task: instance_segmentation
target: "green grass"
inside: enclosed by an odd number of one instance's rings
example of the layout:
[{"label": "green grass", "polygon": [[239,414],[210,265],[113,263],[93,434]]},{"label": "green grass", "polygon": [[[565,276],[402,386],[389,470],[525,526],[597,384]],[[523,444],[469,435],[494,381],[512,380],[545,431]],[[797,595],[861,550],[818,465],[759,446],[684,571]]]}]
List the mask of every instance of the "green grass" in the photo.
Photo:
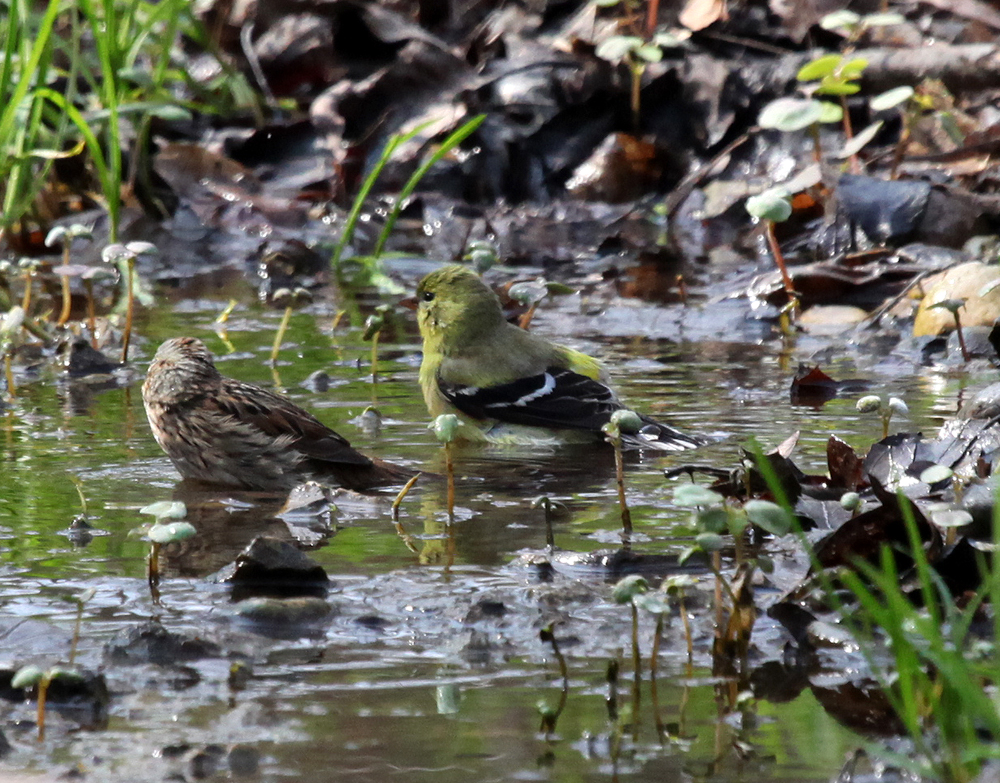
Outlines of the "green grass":
[{"label": "green grass", "polygon": [[[179,119],[193,112],[222,113],[239,108],[259,109],[258,100],[243,78],[224,65],[223,76],[209,84],[196,84],[173,60],[182,36],[211,51],[211,41],[192,12],[190,0],[52,0],[42,9],[25,0],[8,0],[6,13],[0,13],[0,41],[4,42],[0,64],[0,198],[3,208],[0,230],[4,236],[46,222],[38,207],[39,195],[52,184],[55,159],[83,155],[92,182],[78,188],[81,197],[96,198],[109,215],[110,241],[116,242],[124,184],[146,183],[151,118]],[[131,143],[123,133],[125,125],[132,125]]]}]

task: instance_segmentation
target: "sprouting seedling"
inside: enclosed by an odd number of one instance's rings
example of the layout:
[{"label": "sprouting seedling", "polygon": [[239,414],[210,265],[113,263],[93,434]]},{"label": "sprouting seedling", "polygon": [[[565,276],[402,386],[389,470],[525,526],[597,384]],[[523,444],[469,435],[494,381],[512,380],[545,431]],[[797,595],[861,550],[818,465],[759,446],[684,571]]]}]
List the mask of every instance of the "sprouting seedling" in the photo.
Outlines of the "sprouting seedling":
[{"label": "sprouting seedling", "polygon": [[70,600],[76,603],[77,607],[77,611],[70,651],[69,654],[69,665],[72,666],[75,660],[81,630],[83,613],[85,606],[96,594],[95,588],[89,588],[76,596],[70,596]]},{"label": "sprouting seedling", "polygon": [[[862,33],[872,27],[902,23],[905,19],[897,13],[871,14],[863,17],[849,11],[838,11],[824,17],[819,24],[825,28],[841,32],[848,38],[844,53],[837,53],[820,55],[804,65],[796,75],[807,97],[784,97],[767,104],[758,117],[758,126],[789,132],[809,129],[813,139],[815,160],[819,162],[822,157],[819,128],[821,124],[842,123],[848,141],[841,153],[842,157],[849,157],[855,170],[859,169],[856,154],[877,132],[882,123],[875,123],[855,136],[851,128],[846,98],[860,91],[859,81],[868,63],[862,58],[850,57],[850,51]],[[820,99],[815,96],[832,97],[835,101]]]},{"label": "sprouting seedling", "polygon": [[531,508],[535,509],[540,507],[543,509],[546,528],[546,545],[550,552],[554,549],[553,519],[558,511],[567,509],[564,503],[552,500],[549,496],[541,496],[534,499],[531,503]]},{"label": "sprouting seedling", "polygon": [[763,221],[768,244],[782,278],[783,285],[788,299],[789,311],[788,320],[782,319],[782,332],[787,334],[791,327],[790,320],[793,320],[799,304],[797,294],[775,234],[774,225],[779,222],[783,222],[789,218],[792,212],[790,196],[783,188],[772,188],[747,199],[745,207],[748,213],[757,220]]},{"label": "sprouting seedling", "polygon": [[966,306],[966,298],[949,298],[928,306],[928,309],[943,309],[951,313],[954,320],[956,332],[962,356],[964,362],[969,362],[970,358],[965,339],[959,314],[959,310]]},{"label": "sprouting seedling", "polygon": [[656,622],[649,659],[651,700],[657,734],[660,739],[666,732],[660,716],[657,678],[659,653],[662,637],[665,618],[670,609],[666,594],[661,591],[647,591],[636,595],[633,599],[633,604],[655,617]]},{"label": "sprouting seedling", "polygon": [[880,415],[883,426],[883,438],[888,437],[890,421],[894,415],[904,415],[908,413],[907,405],[900,399],[895,397],[889,397],[886,403],[878,395],[866,395],[858,400],[856,404],[856,410],[861,413],[869,413],[876,412]]},{"label": "sprouting seedling", "polygon": [[499,260],[499,254],[495,243],[488,240],[474,240],[467,245],[463,260],[468,261],[474,270],[481,275],[497,264]]},{"label": "sprouting seedling", "polygon": [[[87,303],[87,317],[88,327],[91,337],[91,345],[96,349],[98,345],[96,318],[96,305],[94,297],[93,282],[97,278],[115,275],[112,271],[99,266],[87,266],[80,273],[84,287]],[[71,265],[75,271],[75,265]]]},{"label": "sprouting seedling", "polygon": [[70,261],[71,248],[74,241],[79,238],[92,238],[92,232],[87,226],[76,223],[69,226],[57,226],[50,230],[45,240],[45,245],[51,247],[58,243],[62,244],[63,261],[61,266],[54,270],[61,277],[62,310],[57,321],[57,326],[63,326],[69,319],[71,307],[70,280],[70,274],[64,270],[71,268]]},{"label": "sprouting seedling", "polygon": [[447,511],[449,523],[453,520],[454,514],[455,488],[454,469],[452,447],[457,437],[459,428],[462,423],[455,414],[441,414],[428,426],[443,445],[445,456],[447,484]]},{"label": "sprouting seedling", "polygon": [[850,50],[866,30],[874,28],[901,24],[905,22],[905,17],[897,12],[879,12],[861,15],[846,9],[840,9],[826,15],[820,19],[819,24],[823,29],[841,33],[847,37],[846,48]]},{"label": "sprouting seedling", "polygon": [[605,439],[613,446],[615,457],[617,490],[623,531],[623,542],[627,545],[631,537],[633,529],[630,511],[627,504],[624,483],[624,467],[622,451],[623,442],[622,437],[623,433],[633,434],[639,431],[643,425],[639,415],[632,411],[623,409],[614,412],[609,422],[602,427]]},{"label": "sprouting seedling", "polygon": [[693,520],[698,532],[693,545],[682,553],[679,559],[683,564],[692,554],[700,551],[709,555],[709,566],[715,578],[715,589],[714,596],[717,632],[722,633],[723,592],[733,607],[737,606],[737,598],[731,582],[722,572],[721,550],[726,545],[722,533],[730,533],[734,537],[737,566],[764,567],[763,557],[759,557],[755,560],[747,560],[742,536],[748,525],[752,524],[775,536],[785,535],[791,529],[792,521],[784,509],[773,502],[755,499],[742,504],[727,503],[721,495],[707,488],[692,484],[677,487],[674,493],[674,501],[678,506],[693,508]]},{"label": "sprouting seedling", "polygon": [[397,533],[411,551],[415,553],[419,553],[419,551],[413,542],[412,536],[407,533],[399,519],[399,511],[402,503],[406,496],[419,478],[421,474],[418,473],[408,480],[397,495],[392,504],[391,509],[391,517],[395,526]]},{"label": "sprouting seedling", "polygon": [[28,665],[17,671],[11,680],[11,687],[27,689],[32,687],[36,689],[37,709],[36,715],[37,739],[40,742],[44,740],[46,703],[47,692],[53,681],[60,680],[67,682],[80,682],[83,678],[79,672],[70,668],[59,666],[53,666],[46,670],[34,665]]},{"label": "sprouting seedling", "polygon": [[612,591],[613,600],[617,603],[623,605],[627,603],[630,607],[632,624],[631,629],[631,641],[633,668],[634,675],[632,708],[634,732],[638,732],[638,722],[641,688],[641,654],[638,636],[638,611],[639,597],[648,591],[648,582],[644,577],[632,574],[623,578],[616,583]]},{"label": "sprouting seedling", "polygon": [[147,531],[151,546],[148,564],[148,582],[155,601],[159,598],[157,588],[160,580],[159,563],[159,553],[163,545],[184,540],[196,534],[194,526],[187,522],[179,521],[186,517],[187,511],[185,504],[179,501],[160,501],[141,508],[140,513],[149,514],[155,517],[155,522]]},{"label": "sprouting seedling", "polygon": [[303,288],[297,288],[293,290],[286,288],[280,288],[272,296],[272,303],[280,307],[284,307],[283,315],[276,333],[270,356],[270,362],[272,366],[276,364],[280,350],[293,310],[311,302],[312,296],[310,292]]},{"label": "sprouting seedling", "polygon": [[933,504],[927,508],[927,514],[931,521],[938,526],[945,529],[945,546],[952,546],[956,541],[958,528],[966,526],[973,522],[973,517],[969,512],[959,506],[962,492],[962,483],[959,475],[946,465],[934,464],[922,471],[919,478],[921,482],[930,486],[951,480],[954,497],[954,503],[944,502]]},{"label": "sprouting seedling", "polygon": [[39,265],[39,260],[26,257],[18,260],[18,267],[22,270],[24,278],[24,291],[21,306],[26,314],[30,312],[32,300],[33,285],[35,273]]},{"label": "sprouting seedling", "polygon": [[373,401],[375,397],[375,386],[377,382],[378,368],[378,349],[380,334],[385,328],[392,315],[393,310],[391,305],[381,305],[375,308],[375,312],[366,318],[363,339],[372,341],[371,356],[371,375],[373,387]]},{"label": "sprouting seedling", "polygon": [[696,582],[692,577],[681,574],[666,577],[661,584],[660,590],[666,594],[668,598],[677,601],[679,615],[680,615],[686,641],[688,664],[692,664],[693,656],[693,638],[686,607],[685,594],[686,589],[695,586]]},{"label": "sprouting seedling", "polygon": [[778,130],[788,133],[803,130],[808,128],[812,136],[814,149],[814,158],[818,163],[822,158],[822,152],[819,129],[819,125],[840,122],[843,115],[843,109],[836,104],[811,98],[782,97],[766,105],[761,111],[758,117],[758,124],[761,128]]},{"label": "sprouting seedling", "polygon": [[544,733],[547,737],[555,732],[558,719],[565,706],[568,696],[569,688],[568,669],[565,658],[559,648],[551,623],[540,630],[540,641],[550,644],[558,665],[562,682],[559,701],[556,707],[552,708],[546,701],[540,699],[536,706],[541,717],[540,731]]},{"label": "sprouting seedling", "polygon": [[140,256],[154,256],[158,254],[158,249],[151,243],[139,241],[134,241],[126,244],[113,244],[106,246],[102,252],[102,260],[107,263],[115,264],[121,270],[124,264],[125,272],[127,302],[121,361],[124,363],[128,361],[128,357],[134,313],[135,287],[135,268],[136,262]]},{"label": "sprouting seedling", "polygon": [[19,306],[13,306],[0,320],[0,352],[3,356],[4,370],[8,396],[12,398],[16,396],[16,387],[12,364],[12,357],[15,339],[25,320],[25,310]]},{"label": "sprouting seedling", "polygon": [[511,285],[508,291],[508,296],[529,308],[519,319],[518,324],[520,328],[527,330],[530,324],[539,304],[549,295],[558,295],[574,293],[574,289],[561,283],[548,281],[543,278],[539,278],[533,281],[522,282]]},{"label": "sprouting seedling", "polygon": [[641,109],[641,80],[647,66],[661,61],[663,56],[662,46],[678,46],[681,42],[679,38],[664,31],[654,36],[652,41],[648,41],[642,37],[635,35],[618,35],[609,37],[598,46],[595,52],[596,56],[612,63],[622,63],[626,65],[631,76],[630,106],[632,114],[633,129],[637,131],[640,127]]},{"label": "sprouting seedling", "polygon": [[901,85],[873,97],[869,101],[869,108],[874,112],[888,111],[899,107],[902,120],[902,125],[891,163],[889,178],[896,179],[898,168],[904,157],[912,135],[913,128],[920,116],[921,110],[933,108],[933,99],[917,93],[910,85]]}]

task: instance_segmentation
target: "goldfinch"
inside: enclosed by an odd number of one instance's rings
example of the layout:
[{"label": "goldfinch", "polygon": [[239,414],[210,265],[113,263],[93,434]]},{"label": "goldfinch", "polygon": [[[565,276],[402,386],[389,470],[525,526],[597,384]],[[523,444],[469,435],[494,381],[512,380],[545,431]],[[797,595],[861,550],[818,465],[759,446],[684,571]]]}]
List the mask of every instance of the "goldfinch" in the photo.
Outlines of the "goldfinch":
[{"label": "goldfinch", "polygon": [[[578,351],[551,342],[506,322],[498,296],[470,268],[450,264],[423,277],[417,288],[417,321],[424,345],[419,381],[431,417],[447,413],[456,414],[465,426],[460,427],[458,436],[470,441],[521,444],[547,444],[602,440],[602,429],[614,412],[625,408],[608,385],[605,370],[597,360]],[[626,445],[670,451],[697,447],[709,441],[701,436],[686,434],[641,415],[642,426],[635,432],[622,434]]]}]

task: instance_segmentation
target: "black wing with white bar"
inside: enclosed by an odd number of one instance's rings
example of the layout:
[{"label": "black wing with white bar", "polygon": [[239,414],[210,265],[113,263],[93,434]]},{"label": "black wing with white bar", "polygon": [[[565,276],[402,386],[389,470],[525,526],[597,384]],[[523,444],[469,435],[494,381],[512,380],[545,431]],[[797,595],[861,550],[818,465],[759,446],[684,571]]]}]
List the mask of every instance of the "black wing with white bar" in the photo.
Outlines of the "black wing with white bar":
[{"label": "black wing with white bar", "polygon": [[542,373],[504,384],[487,387],[479,387],[445,383],[439,379],[439,387],[444,396],[459,410],[466,415],[479,420],[492,419],[512,424],[563,429],[598,430],[609,421],[611,414],[622,407],[609,387],[598,381],[567,369],[551,368]]}]

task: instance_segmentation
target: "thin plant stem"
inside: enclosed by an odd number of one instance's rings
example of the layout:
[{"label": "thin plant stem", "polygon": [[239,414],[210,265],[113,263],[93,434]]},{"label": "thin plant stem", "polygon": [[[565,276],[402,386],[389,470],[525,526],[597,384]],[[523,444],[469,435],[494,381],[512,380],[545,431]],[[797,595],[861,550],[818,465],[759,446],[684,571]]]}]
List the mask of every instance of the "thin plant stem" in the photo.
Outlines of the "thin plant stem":
[{"label": "thin plant stem", "polygon": [[64,326],[69,319],[71,308],[71,302],[70,279],[68,275],[61,275],[62,308],[57,322],[57,326]]},{"label": "thin plant stem", "polygon": [[155,589],[160,581],[159,563],[160,543],[152,542],[148,562],[148,583],[151,589]]},{"label": "thin plant stem", "polygon": [[391,517],[397,533],[402,539],[407,547],[416,554],[419,554],[419,550],[415,545],[412,538],[405,530],[402,524],[399,520],[399,512],[402,501],[406,496],[419,478],[421,474],[417,473],[403,487],[397,495],[392,504],[391,509]]},{"label": "thin plant stem", "polygon": [[543,505],[546,528],[546,546],[550,552],[554,550],[555,546],[551,502],[546,501]]},{"label": "thin plant stem", "polygon": [[650,680],[651,700],[657,737],[662,743],[665,732],[659,711],[658,690],[657,682],[658,660],[664,622],[664,615],[662,611],[657,617],[650,658]]},{"label": "thin plant stem", "polygon": [[[70,314],[71,304],[70,280],[68,275],[61,275],[62,310],[57,322],[57,326],[63,326],[68,321]],[[70,260],[70,251],[71,241],[67,235],[64,235],[63,242],[63,265],[68,265]]]},{"label": "thin plant stem", "polygon": [[793,301],[796,296],[794,285],[786,266],[784,258],[776,238],[774,227],[774,221],[768,219],[765,223],[766,234],[770,250],[781,275],[784,288],[788,297],[789,302]]},{"label": "thin plant stem", "polygon": [[621,513],[623,544],[628,545],[631,539],[633,529],[630,511],[627,504],[624,482],[624,471],[621,436],[612,439],[615,457],[616,474],[618,497]]},{"label": "thin plant stem", "polygon": [[9,350],[4,353],[4,371],[7,384],[7,391],[10,398],[16,398],[16,388],[15,381],[12,369],[12,357],[11,350]]},{"label": "thin plant stem", "polygon": [[960,318],[957,309],[954,314],[955,326],[959,344],[963,359],[967,364],[970,360],[970,354],[969,354],[964,336]]},{"label": "thin plant stem", "polygon": [[645,33],[647,39],[652,39],[656,29],[659,11],[659,0],[648,0],[647,7],[647,13]]},{"label": "thin plant stem", "polygon": [[449,526],[453,524],[454,518],[455,490],[454,467],[451,443],[445,443],[444,446],[447,481],[447,510]]},{"label": "thin plant stem", "polygon": [[78,646],[84,608],[84,601],[78,601],[77,613],[68,661],[69,665],[73,665]]},{"label": "thin plant stem", "polygon": [[22,301],[22,308],[27,319],[32,298],[33,278],[33,272],[29,269],[25,269],[25,288]]},{"label": "thin plant stem", "polygon": [[47,695],[50,680],[48,676],[44,676],[39,682],[37,686],[37,708],[36,712],[37,732],[37,738],[38,742],[44,741],[45,727],[45,715]]},{"label": "thin plant stem", "polygon": [[639,713],[641,697],[641,657],[638,634],[638,608],[633,601],[631,605],[632,623],[632,639],[633,677],[632,700],[632,729],[633,741],[637,740],[639,731],[640,717]]},{"label": "thin plant stem", "polygon": [[127,298],[126,319],[124,331],[121,362],[125,364],[128,360],[128,355],[133,322],[134,300],[134,272],[135,260],[134,256],[127,257]]},{"label": "thin plant stem", "polygon": [[680,593],[678,601],[679,611],[686,641],[688,665],[693,662],[693,639],[689,620],[684,599],[683,593]]},{"label": "thin plant stem", "polygon": [[377,404],[378,365],[378,350],[380,330],[376,330],[372,336],[371,361],[372,401],[373,406]]},{"label": "thin plant stem", "polygon": [[285,310],[277,331],[270,356],[270,361],[272,365],[276,364],[285,332],[289,323],[293,308],[290,304]]},{"label": "thin plant stem", "polygon": [[96,312],[93,291],[93,286],[91,278],[84,278],[84,287],[86,292],[87,302],[87,309],[88,327],[90,331],[92,347],[96,349],[98,344],[96,325]]},{"label": "thin plant stem", "polygon": [[552,715],[542,722],[547,734],[555,731],[558,719],[565,707],[568,697],[569,688],[568,667],[564,656],[558,646],[552,626],[550,625],[543,629],[541,635],[542,641],[548,641],[552,648],[553,654],[556,659],[561,678],[561,685],[559,702]]}]

